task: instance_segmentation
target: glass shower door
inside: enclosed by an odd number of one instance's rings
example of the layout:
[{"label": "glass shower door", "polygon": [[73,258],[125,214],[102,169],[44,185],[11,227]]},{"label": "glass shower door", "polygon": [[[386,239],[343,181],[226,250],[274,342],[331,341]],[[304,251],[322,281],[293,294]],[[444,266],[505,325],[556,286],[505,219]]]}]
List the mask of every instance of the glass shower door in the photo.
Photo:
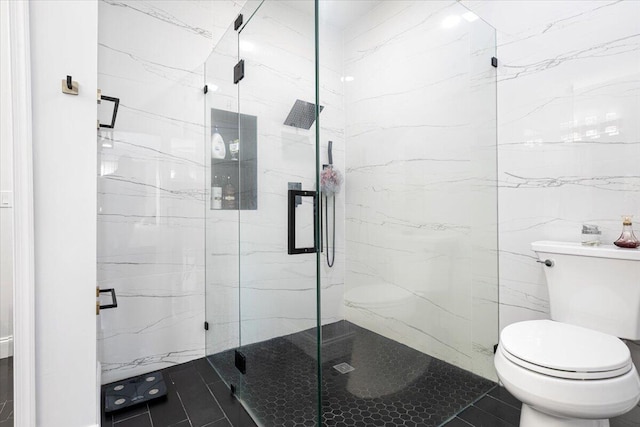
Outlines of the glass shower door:
[{"label": "glass shower door", "polygon": [[[335,167],[344,171],[345,188],[335,198],[339,213],[344,205],[344,228],[337,222],[335,244],[338,253],[333,267],[322,263],[323,317],[329,321],[331,311],[344,317],[323,327],[323,418],[326,425],[387,425],[439,426],[494,386],[493,346],[498,341],[497,189],[496,182],[496,72],[491,60],[495,53],[495,30],[458,2],[442,1],[337,2],[320,0],[320,48],[322,71],[331,67],[342,71],[342,78],[323,71],[320,78],[320,103],[332,112],[331,95],[341,93],[345,119],[343,134],[329,134],[340,125],[328,126],[329,116],[323,117],[321,141],[333,140]],[[334,40],[330,36],[340,24],[342,39]],[[329,297],[336,288],[343,290],[343,299]]]},{"label": "glass shower door", "polygon": [[[311,0],[288,2],[270,0],[243,10],[244,22],[237,33],[237,54],[233,66],[229,68],[229,55],[221,55],[221,45],[216,50],[224,63],[224,78],[236,79],[237,99],[232,97],[230,88],[223,88],[230,107],[237,100],[237,108],[210,108],[211,168],[211,205],[207,227],[207,257],[215,246],[218,254],[227,254],[225,263],[213,255],[207,261],[207,318],[217,318],[215,307],[226,314],[227,325],[222,317],[208,332],[207,347],[211,363],[258,423],[265,426],[282,425],[288,419],[299,425],[316,425],[318,416],[317,357],[317,248],[319,238],[316,228],[316,144],[315,3]],[[227,35],[228,48],[233,45],[233,35]],[[217,231],[227,243],[216,241]],[[223,280],[216,279],[217,274],[227,277]]]},{"label": "glass shower door", "polygon": [[242,174],[240,184],[240,342],[239,357],[246,360],[246,373],[239,395],[256,420],[268,425],[282,425],[283,419],[314,425],[317,417],[317,391],[316,288],[317,284],[316,265],[315,242],[314,199],[316,184],[315,90],[315,42],[314,1],[288,2],[266,1],[239,34],[239,59],[244,62],[244,77],[239,84],[240,140],[241,166],[255,170],[255,174]]}]

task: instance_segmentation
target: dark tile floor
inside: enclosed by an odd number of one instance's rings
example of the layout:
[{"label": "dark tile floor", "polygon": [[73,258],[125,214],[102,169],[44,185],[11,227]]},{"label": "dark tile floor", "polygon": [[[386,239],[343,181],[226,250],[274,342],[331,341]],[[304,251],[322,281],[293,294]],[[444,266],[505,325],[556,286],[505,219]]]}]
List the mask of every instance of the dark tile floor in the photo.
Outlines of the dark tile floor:
[{"label": "dark tile floor", "polygon": [[[456,417],[446,424],[445,427],[518,427],[520,418],[521,402],[514,397],[503,387],[496,387],[485,396],[463,411]],[[640,406],[637,406],[635,409],[624,415],[610,420],[610,427],[640,427]]]},{"label": "dark tile floor", "polygon": [[[102,427],[229,427],[233,426],[252,427],[256,426],[241,405],[231,394],[227,387],[205,359],[199,359],[191,362],[162,370],[167,388],[167,396],[145,404],[120,411],[107,415],[103,412]],[[110,386],[105,384],[103,390]]]},{"label": "dark tile floor", "polygon": [[9,427],[14,425],[13,408],[13,357],[0,359],[0,427]]},{"label": "dark tile floor", "polygon": [[[204,358],[163,370],[168,390],[167,397],[151,403],[103,417],[102,427],[257,427],[245,410],[230,392],[227,386]],[[331,367],[324,369],[326,384],[336,382],[350,393],[356,393],[359,397],[353,400],[353,406],[346,408],[330,396],[324,401],[325,416],[325,426],[337,427],[351,425],[368,427],[373,426],[427,426],[436,424],[411,419],[398,421],[392,418],[406,405],[406,414],[428,420],[434,414],[443,413],[439,407],[397,401],[407,395],[398,394],[394,410],[379,408],[376,415],[371,411],[367,417],[359,406],[363,404],[370,409],[371,403],[382,404],[376,394],[396,388],[402,382],[390,376],[379,382],[369,382],[369,386],[363,388],[360,383],[372,372],[364,368],[362,359],[368,360],[371,352],[355,352],[367,347],[356,346],[352,335],[353,353],[349,363],[361,367],[347,374],[340,374]],[[517,427],[519,423],[521,403],[503,388],[490,386],[486,395],[467,407],[447,423],[445,427]],[[281,425],[289,426],[302,425],[316,426],[310,419],[305,424],[304,409],[295,403],[296,398],[315,409],[314,392],[308,392],[306,388],[288,385],[285,397],[276,390],[271,389],[270,405],[285,404],[286,414],[281,414]],[[437,401],[449,411],[460,406],[460,400],[444,382],[449,381],[440,360],[432,359],[427,368],[433,372],[445,372],[443,378],[430,377],[442,398]],[[325,356],[329,358],[327,364],[342,360],[344,341],[344,331],[337,328],[325,334]],[[273,351],[257,345],[255,349],[268,361],[271,357],[274,375],[262,373],[277,381],[279,376],[287,385],[287,376],[296,372]],[[420,362],[421,356],[413,360],[398,354],[392,354],[390,359],[400,374],[405,376],[405,381],[425,366]],[[640,427],[640,405],[629,413],[611,420],[611,427]],[[308,350],[315,340],[312,335],[290,337],[285,345]],[[0,416],[9,416],[12,405],[12,390],[0,387],[0,396],[6,403],[0,411]],[[270,394],[250,393],[239,388],[238,394],[246,399],[264,398]],[[292,396],[294,406],[286,407],[286,396]],[[12,416],[9,421],[0,421],[0,427],[13,424]],[[260,361],[249,357],[248,377],[252,364]],[[348,378],[357,376],[359,370],[362,377],[354,379],[354,383],[350,384]],[[384,348],[376,347],[374,353],[384,353]],[[0,361],[0,368],[11,365],[7,362]],[[9,371],[0,369],[0,379]],[[369,369],[380,369],[374,362]],[[306,356],[298,354],[300,358],[311,357],[303,351]],[[350,415],[339,418],[347,410]],[[475,398],[483,395],[479,392],[474,394]]]},{"label": "dark tile floor", "polygon": [[[323,387],[322,418],[326,426],[438,426],[494,387],[495,383],[346,321],[340,321],[323,327],[322,369]],[[251,413],[265,426],[315,426],[317,422],[317,384],[316,329],[309,330],[242,347],[241,351],[246,358],[247,374],[242,376],[235,367],[234,350],[210,356],[212,363],[227,382],[237,385],[239,395]],[[345,362],[356,369],[344,375],[333,367]]]}]

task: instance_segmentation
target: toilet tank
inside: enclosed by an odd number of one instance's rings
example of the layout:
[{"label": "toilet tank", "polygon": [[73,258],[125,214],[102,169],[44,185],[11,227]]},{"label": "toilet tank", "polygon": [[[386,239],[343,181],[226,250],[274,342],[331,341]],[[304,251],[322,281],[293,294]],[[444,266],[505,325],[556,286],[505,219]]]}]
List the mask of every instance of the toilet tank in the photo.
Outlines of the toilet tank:
[{"label": "toilet tank", "polygon": [[640,340],[640,249],[624,249],[611,245],[591,247],[575,243],[540,241],[531,244],[540,261],[552,260],[553,266],[541,265],[545,274],[549,295],[551,319],[600,331],[622,338],[634,340]]}]

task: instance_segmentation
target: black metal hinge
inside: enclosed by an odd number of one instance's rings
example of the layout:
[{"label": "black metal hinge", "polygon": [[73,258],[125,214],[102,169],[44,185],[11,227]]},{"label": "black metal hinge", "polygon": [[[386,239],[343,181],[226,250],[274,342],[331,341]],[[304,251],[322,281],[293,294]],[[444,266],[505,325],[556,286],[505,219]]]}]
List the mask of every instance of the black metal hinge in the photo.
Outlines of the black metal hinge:
[{"label": "black metal hinge", "polygon": [[208,92],[208,85],[205,85],[203,89],[204,94],[207,94]]},{"label": "black metal hinge", "polygon": [[242,374],[246,374],[246,358],[240,351],[236,350],[235,351],[235,366]]},{"label": "black metal hinge", "polygon": [[494,354],[497,352],[498,344],[496,344],[493,346],[493,350]]},{"label": "black metal hinge", "polygon": [[491,65],[496,68],[497,68],[498,64],[498,59],[496,57],[492,57],[491,60]]},{"label": "black metal hinge", "polygon": [[241,14],[239,14],[234,22],[234,30],[236,30],[237,31],[239,29],[243,22],[243,15]]},{"label": "black metal hinge", "polygon": [[244,60],[241,60],[235,65],[234,70],[234,83],[236,84],[241,80],[244,78]]},{"label": "black metal hinge", "polygon": [[209,330],[209,325],[207,321],[205,321],[204,324],[204,328],[205,330]]}]

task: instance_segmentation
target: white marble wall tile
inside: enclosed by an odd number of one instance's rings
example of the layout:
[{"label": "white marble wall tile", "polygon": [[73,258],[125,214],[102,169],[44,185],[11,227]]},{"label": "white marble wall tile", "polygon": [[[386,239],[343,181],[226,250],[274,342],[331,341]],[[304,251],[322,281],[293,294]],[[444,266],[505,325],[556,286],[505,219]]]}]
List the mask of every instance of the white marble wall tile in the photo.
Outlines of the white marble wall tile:
[{"label": "white marble wall tile", "polygon": [[[207,336],[207,352],[212,353],[300,331],[316,325],[316,264],[314,255],[287,255],[287,182],[301,182],[303,189],[315,190],[315,124],[309,131],[282,125],[296,99],[315,102],[313,2],[284,3],[267,1],[254,16],[240,36],[240,57],[245,60],[245,77],[238,86],[230,84],[230,72],[237,61],[237,33],[233,32],[224,36],[207,62],[207,81],[217,87],[216,92],[207,95],[208,107],[240,112],[258,117],[258,210],[237,212],[207,211],[207,320],[213,325]],[[340,37],[327,37],[328,48],[332,53],[320,71],[328,76],[321,89],[323,110],[321,117],[322,162],[326,162],[326,146],[329,139],[334,140],[334,161],[344,172],[344,120],[342,98]],[[337,207],[337,241],[336,266],[332,269],[322,267],[322,318],[324,323],[342,320],[342,306],[344,255],[344,204],[340,195]],[[235,273],[221,271],[224,264],[235,266]]]},{"label": "white marble wall tile", "polygon": [[98,282],[101,288],[115,288],[118,295],[119,305],[117,309],[102,311],[102,329],[100,341],[104,383],[117,380],[189,360],[200,355],[203,347],[201,327],[204,308],[202,302],[204,275],[203,242],[202,235],[204,225],[202,184],[204,177],[203,166],[186,157],[184,147],[198,142],[180,140],[175,151],[158,149],[166,140],[160,137],[139,136],[132,132],[109,131],[100,133],[98,140],[101,174],[98,178]]},{"label": "white marble wall tile", "polygon": [[[447,53],[488,35],[459,33],[456,38],[440,30],[441,19],[456,11],[453,2],[424,2],[426,14],[415,14],[416,2],[380,2],[345,35],[345,69],[323,62],[323,83],[329,106],[321,115],[331,119],[331,126],[323,127],[322,143],[331,138],[338,154],[347,156],[346,248],[339,248],[338,261],[346,251],[347,275],[347,317],[358,316],[385,327],[390,337],[405,334],[413,343],[425,334],[410,337],[399,321],[395,328],[371,312],[351,308],[350,282],[379,282],[381,294],[389,288],[394,295],[404,295],[393,281],[443,307],[442,316],[467,312],[466,319],[495,317],[495,271],[485,268],[495,256],[495,227],[485,215],[465,219],[463,208],[443,219],[422,214],[427,211],[436,215],[433,204],[452,209],[454,199],[491,199],[492,168],[491,124],[496,118],[488,115],[481,122],[454,120],[483,111],[482,104],[468,105],[456,98],[467,93],[459,87],[469,78],[471,90],[487,88],[491,76],[458,72],[486,55],[483,46],[473,46],[471,59]],[[529,242],[539,239],[576,239],[582,221],[597,222],[604,228],[604,239],[614,239],[618,231],[618,213],[637,211],[637,178],[632,159],[637,158],[638,126],[634,119],[638,105],[637,31],[633,31],[638,2],[581,1],[551,2],[463,1],[465,5],[497,28],[499,36],[500,212],[501,269],[500,310],[502,326],[519,319],[547,317],[549,305],[541,269],[534,264]],[[473,300],[442,292],[428,292],[411,277],[431,274],[415,251],[398,261],[396,242],[407,241],[402,232],[423,237],[438,232],[436,242],[455,242],[458,234],[471,241],[467,258],[473,267]],[[472,333],[443,343],[440,335],[429,337],[429,347],[456,354],[447,344],[460,351],[455,357],[464,365],[473,351],[485,356],[474,370],[488,373],[488,344],[496,336],[486,328],[475,328]],[[428,67],[409,67],[398,74],[392,65],[406,57],[407,46],[415,59],[425,55],[440,55],[453,65],[442,74],[424,73]],[[246,101],[273,110],[276,117],[287,113],[289,105],[282,101],[274,83],[257,97],[248,96]],[[252,233],[264,233],[265,239],[276,239],[282,228],[277,217],[253,219]],[[282,202],[278,188],[287,174],[274,167],[265,179],[273,210]],[[282,77],[265,68],[262,76],[272,82],[285,81],[296,90],[305,91],[311,81],[284,73]],[[271,54],[279,53],[278,46],[301,31],[290,28],[266,38]],[[310,66],[312,58],[295,58],[306,50],[295,45],[281,55],[297,67]],[[470,175],[464,165],[451,161],[470,156],[467,146],[450,143],[474,138],[476,143]],[[274,274],[257,259],[253,266],[256,295],[274,284],[261,283],[259,269],[264,267],[265,279]],[[419,99],[417,108],[389,118],[385,111],[409,102],[410,94]],[[304,156],[305,135],[289,135],[291,153]],[[355,76],[355,81],[343,82],[347,106],[338,105],[341,88],[334,84],[342,74]],[[340,115],[346,118],[347,152],[341,151]],[[292,330],[308,321],[301,312],[281,330]],[[286,138],[276,125],[269,127],[270,144]],[[413,139],[418,130],[429,134],[419,145],[396,143]],[[327,291],[340,289],[339,273],[326,280]],[[390,147],[399,152],[399,160],[388,163],[388,151],[371,147]],[[432,266],[433,274],[446,275],[446,265]],[[290,169],[300,178],[305,178],[305,166]],[[265,250],[265,244],[252,240],[251,250]],[[383,32],[385,24],[402,30],[395,34]],[[261,40],[270,32],[265,25],[256,32]],[[260,318],[269,319],[270,313],[254,307]],[[275,163],[286,161],[286,156],[273,152]],[[436,203],[428,204],[417,197],[427,194]],[[274,251],[265,251],[266,257],[276,257],[283,243]],[[457,349],[456,344],[472,342],[471,349]],[[394,215],[392,206],[403,206],[402,215]],[[472,125],[482,133],[470,135],[466,130]],[[295,280],[283,280],[286,290],[294,286]],[[281,16],[270,16],[272,23],[282,24]],[[469,293],[465,286],[447,291]],[[421,312],[408,320],[424,321]],[[256,65],[267,58],[255,53]],[[461,104],[459,114],[446,114]],[[283,301],[273,293],[273,304]]]},{"label": "white marble wall tile", "polygon": [[192,69],[200,66],[243,7],[245,0],[217,0],[213,2],[194,0],[160,0],[152,1],[102,0],[100,6],[100,42],[110,46],[113,41],[125,41],[129,43],[117,42],[117,46],[128,46],[129,53],[163,65],[171,65],[181,68]]},{"label": "white marble wall tile", "polygon": [[[463,21],[455,28],[443,28],[442,23],[449,15],[467,12],[454,2],[382,2],[345,32],[345,74],[355,78],[345,89],[347,154],[345,303],[347,319],[415,348],[488,377],[494,377],[491,361],[493,344],[497,339],[497,285],[495,225],[495,126],[490,132],[490,124],[495,122],[495,95],[487,97],[494,85],[495,73],[490,66],[493,31],[484,23]],[[474,29],[477,25],[490,30],[485,34]],[[477,40],[491,41],[482,47]]]},{"label": "white marble wall tile", "polygon": [[[640,140],[637,121],[640,105],[640,32],[636,21],[640,15],[640,3],[632,1],[611,2],[606,1],[504,2],[463,1],[498,29],[498,57],[500,61],[498,84],[500,239],[500,328],[516,321],[549,317],[549,302],[542,269],[536,264],[529,243],[540,239],[578,241],[582,223],[595,223],[603,228],[603,241],[611,242],[619,235],[621,214],[638,214],[638,168],[636,162]],[[516,13],[515,8],[527,9],[527,14]]]},{"label": "white marble wall tile", "polygon": [[[205,338],[202,326],[205,316],[205,184],[206,174],[203,109],[204,61],[242,6],[243,2],[157,1],[132,1],[104,0],[99,5],[99,85],[104,95],[121,98],[115,130],[100,130],[98,138],[100,173],[98,180],[98,283],[103,288],[114,287],[118,294],[119,308],[102,312],[101,357],[104,383],[184,362],[204,355]],[[104,101],[99,110],[102,123],[110,119],[110,105]]]}]

